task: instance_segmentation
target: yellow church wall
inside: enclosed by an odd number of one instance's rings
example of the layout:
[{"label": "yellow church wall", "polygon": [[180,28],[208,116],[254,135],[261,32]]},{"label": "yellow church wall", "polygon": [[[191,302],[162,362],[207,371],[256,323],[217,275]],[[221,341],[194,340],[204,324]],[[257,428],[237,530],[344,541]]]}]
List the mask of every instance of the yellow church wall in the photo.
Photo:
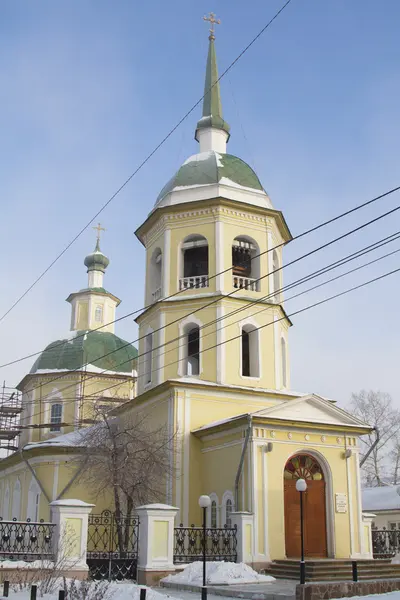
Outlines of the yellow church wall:
[{"label": "yellow church wall", "polygon": [[83,330],[87,328],[88,318],[88,312],[89,310],[88,303],[83,301],[79,301],[78,304],[78,308],[77,306],[78,313],[76,327],[77,330]]}]

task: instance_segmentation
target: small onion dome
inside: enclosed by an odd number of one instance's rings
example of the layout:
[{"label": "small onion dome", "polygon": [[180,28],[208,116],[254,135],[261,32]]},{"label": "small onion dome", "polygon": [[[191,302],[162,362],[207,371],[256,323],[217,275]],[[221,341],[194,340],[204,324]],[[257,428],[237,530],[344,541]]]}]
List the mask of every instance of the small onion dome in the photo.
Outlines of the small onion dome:
[{"label": "small onion dome", "polygon": [[93,270],[100,271],[104,273],[105,269],[109,266],[109,259],[100,251],[99,241],[97,241],[96,246],[94,252],[86,256],[84,263],[88,270],[88,272]]}]

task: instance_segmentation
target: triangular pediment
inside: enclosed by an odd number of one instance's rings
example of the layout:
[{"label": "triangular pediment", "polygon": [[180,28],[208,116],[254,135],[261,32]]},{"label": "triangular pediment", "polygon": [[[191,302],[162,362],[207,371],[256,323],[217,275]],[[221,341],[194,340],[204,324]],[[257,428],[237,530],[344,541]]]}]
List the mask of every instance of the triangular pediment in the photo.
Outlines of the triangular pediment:
[{"label": "triangular pediment", "polygon": [[345,427],[369,428],[368,425],[344,410],[339,408],[328,401],[316,395],[311,395],[292,400],[290,400],[276,406],[253,413],[253,417],[265,417],[287,421],[292,421],[307,422],[317,424],[335,425]]}]

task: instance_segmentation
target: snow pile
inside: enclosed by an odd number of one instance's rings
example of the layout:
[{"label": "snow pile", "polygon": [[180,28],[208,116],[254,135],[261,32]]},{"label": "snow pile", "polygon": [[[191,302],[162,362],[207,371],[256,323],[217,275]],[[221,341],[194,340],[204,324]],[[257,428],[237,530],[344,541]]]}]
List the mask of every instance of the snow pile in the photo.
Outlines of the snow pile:
[{"label": "snow pile", "polygon": [[[248,583],[264,583],[276,581],[274,577],[259,574],[250,567],[243,563],[221,562],[206,562],[206,582],[210,585],[219,585],[223,584],[228,585]],[[183,571],[179,573],[165,577],[162,581],[171,583],[202,586],[203,580],[203,562],[194,562],[185,567]]]},{"label": "snow pile", "polygon": [[25,569],[23,568],[32,569],[50,569],[54,568],[54,562],[45,560],[39,560],[30,562],[13,560],[2,560],[0,563],[0,569]]}]

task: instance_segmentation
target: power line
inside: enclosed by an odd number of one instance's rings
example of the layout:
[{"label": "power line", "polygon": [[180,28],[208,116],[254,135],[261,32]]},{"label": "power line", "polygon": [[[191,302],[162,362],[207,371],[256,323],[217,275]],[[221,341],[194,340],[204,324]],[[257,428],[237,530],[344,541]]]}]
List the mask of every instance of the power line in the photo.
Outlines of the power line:
[{"label": "power line", "polygon": [[83,233],[109,205],[115,198],[128,184],[133,178],[164,144],[203,100],[205,96],[209,94],[212,88],[218,84],[220,80],[224,77],[251,47],[277,18],[290,3],[293,0],[287,0],[285,3],[270,20],[230,64],[221,75],[201,97],[184,115],[178,122],[147,156],[117,190],[101,207],[89,221],[76,235],[48,266],[25,291],[0,318],[0,323],[37,284],[58,261],[79,238]]},{"label": "power line", "polygon": [[[290,266],[338,242],[380,220],[400,210],[400,205],[386,212],[339,236],[312,250],[276,269],[270,273],[267,273],[253,281],[258,282],[265,278]],[[219,302],[222,296],[218,296],[216,299],[176,319],[165,325],[154,330],[153,333],[154,334],[191,316]],[[121,350],[141,340],[147,336],[139,336],[139,337],[121,346],[118,350]],[[110,355],[115,354],[116,349],[91,360],[93,363]],[[235,289],[233,291],[223,296],[224,299],[228,298],[239,290]],[[60,375],[47,382],[49,383],[55,382],[64,376]],[[71,372],[83,370],[81,369],[91,363],[87,363],[72,371]],[[32,391],[38,388],[34,387],[26,391]],[[109,369],[105,369],[102,373],[106,373]],[[172,342],[168,342],[167,345]]]},{"label": "power line", "polygon": [[[400,268],[398,268],[378,276],[372,279],[337,293],[324,299],[302,308],[289,314],[288,317],[292,317],[305,312],[311,309],[343,296],[374,283],[399,272]],[[241,333],[226,340],[217,343],[212,346],[202,350],[199,350],[199,354],[203,354],[218,347],[241,338],[242,334]],[[257,330],[261,330],[287,318],[285,315],[275,320],[267,323],[258,327]],[[119,383],[117,384],[103,389],[95,393],[97,398],[99,393],[111,389],[117,385],[122,385]],[[179,359],[168,364],[167,367],[180,362],[185,359],[183,359]],[[157,371],[165,367],[160,367],[152,370],[153,372]],[[85,399],[89,399],[92,395],[88,395]],[[41,413],[35,413],[34,416]],[[75,401],[76,399],[71,400]]]},{"label": "power line", "polygon": [[[292,242],[318,230],[339,220],[400,190],[400,185],[371,199],[317,225],[300,233],[292,238]],[[74,337],[75,340],[85,336],[101,330],[111,325],[142,312],[154,305],[154,303],[130,312],[93,330],[86,331]],[[45,349],[38,351],[0,365],[0,369],[34,357],[40,355]],[[251,257],[250,261],[254,260],[259,257],[285,245],[285,243],[282,243],[257,254]],[[232,270],[234,265],[214,275],[208,276],[209,281]],[[168,300],[188,290],[178,290],[178,291],[160,300],[164,301]],[[52,350],[64,345],[65,341],[62,341],[52,346]],[[236,289],[229,294],[232,295],[240,291],[240,289]]]},{"label": "power line", "polygon": [[[281,288],[277,293],[281,293],[322,275],[345,264],[400,238],[400,231],[399,231],[383,239],[342,258],[304,277]],[[359,266],[338,276],[293,296],[287,299],[286,302],[320,287],[366,267],[385,258],[395,254],[400,251],[399,249],[379,257],[374,260]],[[204,329],[243,310],[243,308],[233,311],[215,320],[200,326],[200,330]],[[122,384],[121,380],[115,384],[97,391],[95,395]],[[249,316],[254,316],[270,308],[270,304],[260,310],[250,314]],[[176,350],[176,347],[157,355],[159,357]],[[225,325],[221,329],[239,323],[239,319]],[[169,343],[173,343],[186,336],[180,335]],[[155,353],[159,349],[169,344],[165,344],[157,347],[151,351]],[[215,332],[213,331],[202,336],[202,340]],[[75,387],[75,383],[64,388],[63,391],[71,387]],[[148,352],[143,352],[138,358],[150,353]],[[275,292],[264,297],[267,298],[274,295]],[[89,378],[96,378],[97,374],[93,374]],[[261,303],[258,299],[254,304]],[[145,373],[140,376],[149,375]]]}]

